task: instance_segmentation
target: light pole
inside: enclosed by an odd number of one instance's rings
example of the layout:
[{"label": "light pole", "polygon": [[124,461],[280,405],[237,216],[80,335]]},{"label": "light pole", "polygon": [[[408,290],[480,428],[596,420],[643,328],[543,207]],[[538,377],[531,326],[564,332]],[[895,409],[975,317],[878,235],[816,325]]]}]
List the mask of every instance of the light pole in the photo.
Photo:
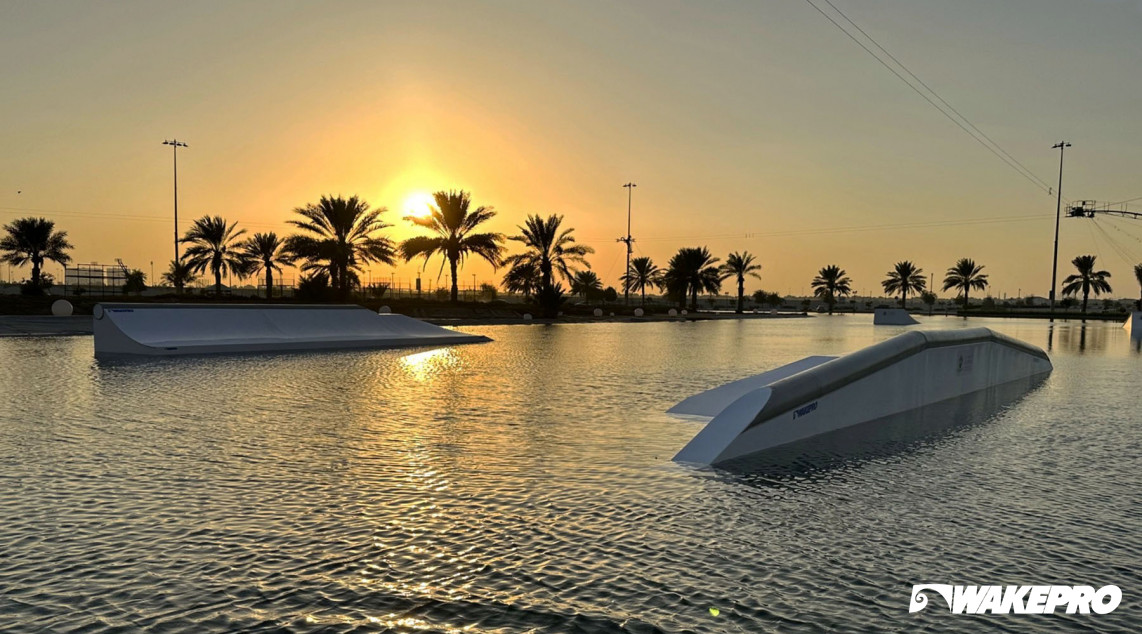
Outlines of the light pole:
[{"label": "light pole", "polygon": [[1054,242],[1052,281],[1049,295],[1050,312],[1053,316],[1055,305],[1057,278],[1057,264],[1061,210],[1061,191],[1063,168],[1064,149],[1072,145],[1064,140],[1052,146],[1052,149],[1060,149],[1060,159],[1059,178],[1057,192],[1057,199],[1056,222]]},{"label": "light pole", "polygon": [[186,143],[178,141],[176,138],[171,140],[164,140],[163,145],[168,145],[172,146],[173,156],[174,178],[174,250],[176,263],[180,260],[178,244],[179,240],[178,223],[178,206],[177,183],[177,151],[178,147],[189,147]]},{"label": "light pole", "polygon": [[626,262],[624,288],[624,304],[629,306],[630,272],[630,258],[632,251],[633,238],[631,236],[631,203],[633,190],[637,185],[631,181],[622,186],[628,189],[628,228],[626,236],[616,240],[626,244]]}]

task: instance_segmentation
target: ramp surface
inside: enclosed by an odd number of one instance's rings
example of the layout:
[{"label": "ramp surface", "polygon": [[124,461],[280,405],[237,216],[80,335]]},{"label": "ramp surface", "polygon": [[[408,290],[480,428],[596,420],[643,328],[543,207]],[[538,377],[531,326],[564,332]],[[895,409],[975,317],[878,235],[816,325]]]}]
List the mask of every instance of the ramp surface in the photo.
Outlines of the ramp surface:
[{"label": "ramp surface", "polygon": [[283,306],[192,304],[98,304],[94,311],[95,355],[130,355],[163,356],[172,355],[402,347],[447,345],[488,341],[486,337],[453,331],[402,315],[392,314],[380,315],[362,307],[350,305],[287,305]]}]

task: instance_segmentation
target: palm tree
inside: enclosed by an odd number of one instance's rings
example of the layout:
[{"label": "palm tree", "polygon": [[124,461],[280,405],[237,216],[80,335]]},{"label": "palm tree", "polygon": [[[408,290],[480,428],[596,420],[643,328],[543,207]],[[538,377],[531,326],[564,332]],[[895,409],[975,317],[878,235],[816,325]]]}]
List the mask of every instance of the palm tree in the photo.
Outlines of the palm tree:
[{"label": "palm tree", "polygon": [[292,259],[285,249],[285,241],[281,239],[273,232],[267,233],[258,233],[241,244],[242,256],[246,261],[248,274],[256,275],[264,270],[266,278],[266,298],[271,299],[273,295],[273,275],[274,271],[281,273],[282,269],[280,265],[288,265],[292,263]]},{"label": "palm tree", "polygon": [[719,258],[713,257],[705,246],[698,248],[681,248],[669,261],[667,270],[663,277],[663,285],[673,294],[681,296],[683,303],[688,294],[690,300],[690,309],[697,311],[697,297],[700,292],[717,293],[721,290],[722,275],[717,265]]},{"label": "palm tree", "polygon": [[458,269],[467,255],[475,255],[484,259],[497,269],[501,263],[503,235],[498,233],[473,233],[477,226],[491,219],[496,213],[492,208],[482,206],[470,211],[470,193],[462,191],[439,191],[434,194],[436,205],[430,207],[430,214],[425,217],[408,216],[406,220],[433,231],[436,236],[417,236],[404,241],[399,247],[406,262],[418,256],[423,256],[426,264],[433,254],[440,253],[446,258],[450,266],[451,278],[451,302],[458,303]]},{"label": "palm tree", "polygon": [[346,199],[339,196],[322,196],[319,202],[295,209],[295,213],[302,218],[288,221],[305,232],[287,237],[285,248],[291,258],[304,260],[301,270],[306,273],[326,272],[332,286],[336,288],[341,298],[347,297],[350,288],[365,264],[379,262],[391,265],[395,264],[396,249],[391,240],[373,234],[390,226],[379,218],[386,208],[370,209],[368,203],[355,196]]},{"label": "palm tree", "polygon": [[760,279],[758,271],[762,270],[762,265],[754,263],[755,257],[747,251],[742,253],[734,252],[729,255],[725,263],[721,265],[720,270],[724,279],[736,278],[737,284],[737,302],[735,312],[739,314],[743,313],[744,282],[747,275]]},{"label": "palm tree", "polygon": [[960,258],[952,268],[951,266],[947,271],[943,284],[942,290],[946,291],[955,288],[962,292],[964,309],[967,310],[969,305],[968,299],[970,289],[985,290],[989,284],[987,274],[982,274],[983,265],[978,265],[972,260],[968,258]]},{"label": "palm tree", "polygon": [[656,286],[660,284],[662,273],[661,269],[648,257],[639,257],[632,260],[630,271],[621,276],[620,280],[625,291],[635,290],[641,293],[641,304],[645,307],[645,295],[647,286]]},{"label": "palm tree", "polygon": [[571,292],[574,294],[580,294],[585,301],[597,293],[602,291],[602,284],[600,279],[595,272],[588,270],[583,270],[575,273],[571,281]]},{"label": "palm tree", "polygon": [[851,281],[844,270],[835,265],[829,265],[821,269],[811,284],[815,296],[823,298],[828,306],[829,314],[832,314],[837,298],[852,294]]},{"label": "palm tree", "polygon": [[[1142,287],[1142,263],[1134,265],[1134,272],[1141,289]],[[1142,291],[1140,291],[1140,299],[1138,305],[1139,310],[1142,310]]]},{"label": "palm tree", "polygon": [[882,283],[885,292],[891,295],[897,292],[901,292],[901,307],[906,309],[906,300],[909,293],[918,293],[926,289],[926,280],[922,274],[922,269],[918,268],[910,261],[901,261],[896,264],[893,270],[888,272],[887,277]]},{"label": "palm tree", "polygon": [[521,242],[525,247],[525,252],[509,257],[506,262],[513,267],[531,268],[540,275],[536,293],[552,289],[556,272],[570,283],[576,270],[574,266],[579,265],[589,269],[585,256],[594,252],[594,248],[576,243],[572,228],[560,229],[564,216],[553,214],[546,219],[536,215],[529,216],[523,225],[518,227],[521,235],[509,237],[514,241]]},{"label": "palm tree", "polygon": [[184,260],[180,258],[179,260],[172,260],[167,271],[162,276],[163,280],[167,283],[175,287],[177,293],[181,293],[185,287],[197,280],[197,276],[194,271],[192,266]]},{"label": "palm tree", "polygon": [[1112,289],[1107,279],[1111,277],[1110,273],[1104,270],[1094,271],[1096,256],[1092,255],[1081,255],[1071,261],[1078,273],[1069,276],[1062,281],[1064,285],[1062,290],[1064,296],[1075,296],[1081,289],[1082,295],[1082,313],[1086,313],[1089,294],[1093,291],[1096,296],[1104,292],[1109,293]]},{"label": "palm tree", "polygon": [[215,276],[215,294],[221,295],[222,276],[227,273],[236,273],[241,277],[245,277],[246,261],[239,246],[238,240],[246,230],[236,230],[236,222],[228,224],[221,216],[205,216],[194,221],[180,241],[191,244],[184,253],[186,262],[194,273],[202,273],[208,269]]},{"label": "palm tree", "polygon": [[509,268],[502,281],[503,287],[509,292],[520,293],[529,299],[539,291],[541,282],[541,275],[538,268],[523,255],[515,255],[506,259],[505,263]]},{"label": "palm tree", "polygon": [[45,260],[51,260],[65,266],[72,258],[66,251],[74,247],[67,241],[67,231],[54,231],[54,222],[43,218],[28,217],[15,220],[3,227],[7,234],[0,242],[0,260],[11,265],[22,266],[30,261],[32,265],[31,286],[37,290],[41,288],[41,269]]}]

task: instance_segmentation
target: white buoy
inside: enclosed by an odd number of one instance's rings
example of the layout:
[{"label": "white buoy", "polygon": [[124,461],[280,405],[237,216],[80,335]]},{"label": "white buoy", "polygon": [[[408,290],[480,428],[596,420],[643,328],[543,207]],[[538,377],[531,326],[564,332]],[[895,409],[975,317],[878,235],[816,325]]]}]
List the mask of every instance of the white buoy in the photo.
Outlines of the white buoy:
[{"label": "white buoy", "polygon": [[593,315],[596,317],[602,317],[603,313],[602,309],[598,308],[597,308],[593,310]]},{"label": "white buoy", "polygon": [[62,299],[54,301],[51,307],[51,311],[54,316],[69,316],[73,315],[74,307],[68,300]]},{"label": "white buoy", "polygon": [[677,316],[678,312],[676,309],[672,308],[668,310],[668,315],[672,317]]},{"label": "white buoy", "polygon": [[385,305],[386,306],[381,306],[378,311],[378,314],[391,314],[392,312],[391,308],[389,306]]},{"label": "white buoy", "polygon": [[684,309],[679,313],[683,316],[686,316],[688,313],[689,312],[685,309]]},{"label": "white buoy", "polygon": [[615,316],[615,313],[613,311],[609,313],[610,318]]},{"label": "white buoy", "polygon": [[533,316],[529,313],[525,313],[522,318],[526,321],[534,319],[533,318]]},{"label": "white buoy", "polygon": [[644,310],[641,308],[636,308],[634,311],[634,316],[639,317],[645,316],[644,315]]}]

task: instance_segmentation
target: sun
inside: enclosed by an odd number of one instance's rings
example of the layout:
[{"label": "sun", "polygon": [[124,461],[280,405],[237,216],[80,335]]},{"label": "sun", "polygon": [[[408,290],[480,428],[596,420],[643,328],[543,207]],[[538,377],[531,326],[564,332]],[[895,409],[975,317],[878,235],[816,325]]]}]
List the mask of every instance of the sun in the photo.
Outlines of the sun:
[{"label": "sun", "polygon": [[402,210],[406,216],[421,218],[428,217],[431,213],[431,208],[435,203],[433,196],[425,192],[414,192],[405,198]]}]

